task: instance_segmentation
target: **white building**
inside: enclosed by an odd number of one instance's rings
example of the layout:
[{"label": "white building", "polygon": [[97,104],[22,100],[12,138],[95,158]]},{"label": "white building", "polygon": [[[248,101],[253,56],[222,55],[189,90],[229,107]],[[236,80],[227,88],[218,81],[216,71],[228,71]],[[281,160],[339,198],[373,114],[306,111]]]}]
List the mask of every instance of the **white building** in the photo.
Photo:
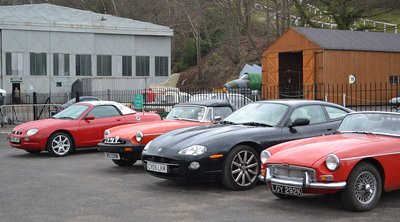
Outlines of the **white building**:
[{"label": "white building", "polygon": [[72,84],[79,79],[83,82],[83,91],[119,90],[143,88],[155,83],[165,81],[170,74],[171,62],[171,39],[173,35],[173,30],[165,26],[86,11],[49,4],[30,4],[15,6],[0,6],[0,65],[1,83],[0,87],[11,93],[17,88],[22,93],[70,93]]}]

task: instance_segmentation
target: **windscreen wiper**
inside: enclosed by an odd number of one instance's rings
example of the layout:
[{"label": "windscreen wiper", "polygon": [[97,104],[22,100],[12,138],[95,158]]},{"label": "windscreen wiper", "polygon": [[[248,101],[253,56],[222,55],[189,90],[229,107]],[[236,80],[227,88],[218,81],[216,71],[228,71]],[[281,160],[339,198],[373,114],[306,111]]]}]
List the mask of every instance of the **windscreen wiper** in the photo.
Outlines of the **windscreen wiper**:
[{"label": "windscreen wiper", "polygon": [[268,124],[256,122],[247,122],[245,123],[241,123],[242,125],[255,126],[272,127],[273,126]]},{"label": "windscreen wiper", "polygon": [[371,131],[363,130],[357,130],[355,131],[338,131],[341,133],[346,133],[361,134],[369,134],[377,136],[376,135],[376,133]]},{"label": "windscreen wiper", "polygon": [[59,119],[69,119],[74,120],[74,118],[65,116],[63,117],[56,118]]},{"label": "windscreen wiper", "polygon": [[229,121],[223,120],[225,121],[220,121],[219,124],[226,124],[237,125],[237,123],[230,121]]}]

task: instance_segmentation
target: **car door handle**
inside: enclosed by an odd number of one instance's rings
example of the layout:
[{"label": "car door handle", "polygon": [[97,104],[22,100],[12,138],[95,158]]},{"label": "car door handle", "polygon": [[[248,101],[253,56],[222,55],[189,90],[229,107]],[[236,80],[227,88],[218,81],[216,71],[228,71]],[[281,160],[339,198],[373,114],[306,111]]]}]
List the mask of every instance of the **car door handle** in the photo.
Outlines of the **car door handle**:
[{"label": "car door handle", "polygon": [[116,119],[116,121],[121,121],[121,119]]},{"label": "car door handle", "polygon": [[332,131],[334,129],[330,128],[325,130],[329,131]]}]

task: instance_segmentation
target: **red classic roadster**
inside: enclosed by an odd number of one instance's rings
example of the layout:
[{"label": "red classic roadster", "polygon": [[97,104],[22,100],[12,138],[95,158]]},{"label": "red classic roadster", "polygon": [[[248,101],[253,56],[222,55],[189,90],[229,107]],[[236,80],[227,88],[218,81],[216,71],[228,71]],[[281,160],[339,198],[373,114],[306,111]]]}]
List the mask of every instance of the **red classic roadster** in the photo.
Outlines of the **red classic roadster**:
[{"label": "red classic roadster", "polygon": [[16,126],[8,136],[9,143],[12,147],[22,149],[34,154],[46,150],[53,156],[66,156],[76,148],[89,147],[95,147],[103,138],[103,133],[105,129],[119,125],[160,120],[159,114],[137,112],[119,103],[108,101],[89,101],[77,103],[64,110],[50,118],[41,120],[33,121]]},{"label": "red classic roadster", "polygon": [[261,152],[262,174],[259,178],[267,183],[275,195],[280,198],[287,198],[291,196],[301,196],[305,193],[334,193],[339,192],[345,208],[355,211],[365,211],[373,209],[379,201],[382,191],[392,191],[400,188],[400,114],[394,113],[372,112],[349,113],[342,122],[334,135],[323,136],[284,143],[270,148]]},{"label": "red classic roadster", "polygon": [[155,121],[149,123],[135,124],[130,124],[111,128],[105,131],[105,136],[103,140],[99,145],[99,150],[105,152],[106,157],[114,162],[117,166],[132,166],[137,160],[141,158],[141,154],[144,147],[152,140],[160,135],[173,130],[188,127],[198,126],[213,123],[217,120],[221,120],[237,109],[232,104],[227,101],[221,100],[211,99],[209,100],[203,100],[178,104],[170,111],[165,120]]}]

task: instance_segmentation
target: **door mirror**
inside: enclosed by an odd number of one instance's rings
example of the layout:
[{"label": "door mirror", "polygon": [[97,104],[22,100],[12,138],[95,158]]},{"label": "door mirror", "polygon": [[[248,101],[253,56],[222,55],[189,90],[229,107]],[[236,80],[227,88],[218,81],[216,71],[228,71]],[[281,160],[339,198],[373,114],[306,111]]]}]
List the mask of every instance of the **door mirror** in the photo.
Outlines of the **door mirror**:
[{"label": "door mirror", "polygon": [[309,119],[303,118],[299,118],[295,120],[290,127],[301,126],[309,125],[310,121]]},{"label": "door mirror", "polygon": [[86,119],[84,120],[88,120],[86,121],[90,120],[94,120],[96,118],[93,116],[88,116],[84,118]]},{"label": "door mirror", "polygon": [[215,116],[213,120],[215,122],[220,122],[222,119],[222,117],[220,116]]}]

